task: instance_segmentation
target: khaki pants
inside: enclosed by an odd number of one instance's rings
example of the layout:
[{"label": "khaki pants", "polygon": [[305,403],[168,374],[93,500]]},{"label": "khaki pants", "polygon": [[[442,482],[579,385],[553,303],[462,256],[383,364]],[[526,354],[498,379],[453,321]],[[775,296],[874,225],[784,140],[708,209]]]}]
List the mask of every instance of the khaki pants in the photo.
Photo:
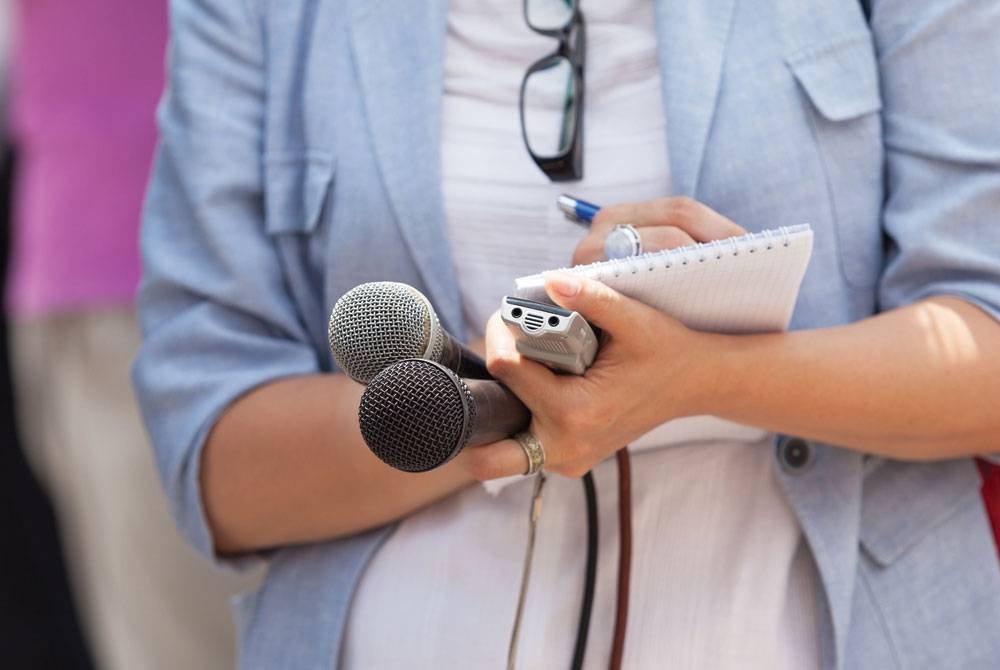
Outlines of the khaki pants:
[{"label": "khaki pants", "polygon": [[254,586],[259,576],[219,574],[181,540],[172,520],[154,468],[153,455],[142,426],[129,382],[129,367],[139,344],[139,334],[132,310],[107,310],[25,320],[12,324],[12,355],[19,414],[26,453],[53,498],[77,606],[98,667],[111,670],[214,669],[234,667],[235,638],[227,603],[231,595]]}]

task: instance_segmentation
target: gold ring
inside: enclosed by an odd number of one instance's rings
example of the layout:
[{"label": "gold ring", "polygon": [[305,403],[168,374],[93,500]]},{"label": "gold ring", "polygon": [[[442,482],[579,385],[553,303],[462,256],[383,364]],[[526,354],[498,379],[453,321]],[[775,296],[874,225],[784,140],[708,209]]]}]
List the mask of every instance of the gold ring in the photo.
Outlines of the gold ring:
[{"label": "gold ring", "polygon": [[545,454],[544,449],[540,441],[531,433],[526,431],[515,434],[514,438],[521,446],[528,460],[528,467],[524,475],[529,476],[536,474],[544,467],[545,459]]}]

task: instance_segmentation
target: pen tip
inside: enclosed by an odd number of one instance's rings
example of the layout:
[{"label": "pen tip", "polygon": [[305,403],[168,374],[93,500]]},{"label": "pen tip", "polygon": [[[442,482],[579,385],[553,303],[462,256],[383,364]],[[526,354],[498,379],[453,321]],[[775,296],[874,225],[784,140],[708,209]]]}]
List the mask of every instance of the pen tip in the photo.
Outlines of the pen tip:
[{"label": "pen tip", "polygon": [[570,196],[565,194],[562,194],[557,197],[557,207],[566,214],[575,215],[575,211],[576,203],[575,199]]}]

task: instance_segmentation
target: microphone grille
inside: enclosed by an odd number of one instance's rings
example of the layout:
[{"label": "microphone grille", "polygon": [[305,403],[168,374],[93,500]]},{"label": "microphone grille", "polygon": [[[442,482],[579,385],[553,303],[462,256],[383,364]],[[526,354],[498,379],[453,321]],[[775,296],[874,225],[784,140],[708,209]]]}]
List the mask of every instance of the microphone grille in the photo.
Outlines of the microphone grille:
[{"label": "microphone grille", "polygon": [[328,338],[334,360],[349,376],[365,384],[387,366],[404,359],[422,357],[426,352],[431,335],[433,315],[427,302],[420,293],[405,284],[392,282],[373,282],[360,285],[343,295],[334,306],[329,321]]},{"label": "microphone grille", "polygon": [[370,450],[384,462],[397,469],[409,472],[422,472],[436,468],[451,459],[469,440],[469,427],[475,425],[477,409],[472,394],[461,378],[439,364],[421,359],[401,361],[390,366],[374,377],[362,396],[359,414],[361,432]]}]

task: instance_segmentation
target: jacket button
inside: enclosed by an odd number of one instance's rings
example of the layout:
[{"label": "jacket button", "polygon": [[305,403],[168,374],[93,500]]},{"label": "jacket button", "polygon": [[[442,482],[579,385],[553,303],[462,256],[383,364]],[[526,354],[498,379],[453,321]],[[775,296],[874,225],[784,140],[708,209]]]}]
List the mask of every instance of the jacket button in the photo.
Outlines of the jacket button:
[{"label": "jacket button", "polygon": [[803,472],[812,462],[813,450],[810,444],[802,438],[785,436],[777,443],[777,458],[782,468],[787,472],[795,474]]}]

